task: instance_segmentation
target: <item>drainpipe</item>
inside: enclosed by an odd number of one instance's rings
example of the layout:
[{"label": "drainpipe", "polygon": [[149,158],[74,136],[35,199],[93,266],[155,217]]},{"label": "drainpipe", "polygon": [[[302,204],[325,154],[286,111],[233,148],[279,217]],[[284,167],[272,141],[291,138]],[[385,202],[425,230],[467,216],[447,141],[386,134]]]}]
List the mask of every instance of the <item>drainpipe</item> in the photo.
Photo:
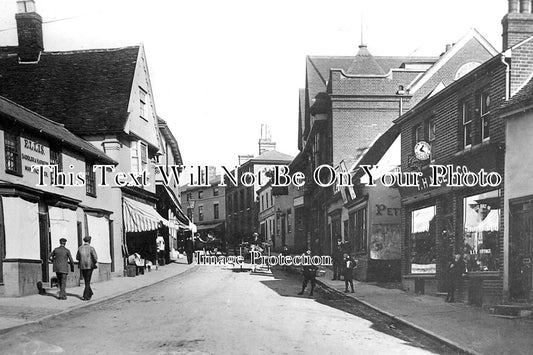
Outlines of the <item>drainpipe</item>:
[{"label": "drainpipe", "polygon": [[505,101],[508,101],[510,97],[510,66],[506,59],[511,57],[511,49],[509,49],[505,51],[501,57],[502,64],[503,63],[506,67],[506,72],[505,79],[506,77],[505,86]]}]

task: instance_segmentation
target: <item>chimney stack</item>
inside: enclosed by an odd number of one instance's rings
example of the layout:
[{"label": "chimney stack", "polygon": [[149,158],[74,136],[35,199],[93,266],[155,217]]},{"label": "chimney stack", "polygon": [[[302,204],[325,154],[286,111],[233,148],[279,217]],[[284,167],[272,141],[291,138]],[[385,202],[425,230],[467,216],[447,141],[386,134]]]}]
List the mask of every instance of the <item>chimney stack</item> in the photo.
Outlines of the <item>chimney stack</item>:
[{"label": "chimney stack", "polygon": [[533,23],[532,4],[532,0],[508,0],[508,12],[502,20],[503,32],[502,36],[503,42],[503,49],[504,51],[511,47],[532,36],[533,36]]},{"label": "chimney stack", "polygon": [[40,15],[36,13],[35,3],[34,0],[17,0],[18,13],[15,16],[17,25],[18,45],[18,54],[20,62],[35,62],[39,60],[39,57],[44,48],[43,44],[42,19]]},{"label": "chimney stack", "polygon": [[276,143],[271,141],[271,135],[269,127],[267,124],[262,124],[261,127],[261,135],[258,143],[259,145],[259,154],[260,156],[263,152],[271,150],[275,150],[276,146]]}]

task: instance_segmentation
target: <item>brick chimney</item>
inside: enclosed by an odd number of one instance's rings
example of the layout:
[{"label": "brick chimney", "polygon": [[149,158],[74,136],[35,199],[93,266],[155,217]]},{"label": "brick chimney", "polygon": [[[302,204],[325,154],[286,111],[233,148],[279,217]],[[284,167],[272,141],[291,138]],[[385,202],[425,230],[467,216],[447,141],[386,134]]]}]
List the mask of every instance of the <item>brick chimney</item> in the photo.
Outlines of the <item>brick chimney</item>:
[{"label": "brick chimney", "polygon": [[532,0],[508,0],[508,12],[502,20],[503,32],[502,36],[503,40],[503,49],[504,51],[525,39],[533,36],[533,23],[532,4]]},{"label": "brick chimney", "polygon": [[44,48],[43,44],[42,19],[40,15],[36,13],[35,4],[34,0],[17,0],[18,13],[15,16],[17,24],[18,46],[18,50],[19,60],[22,62],[35,62],[39,60],[40,53]]},{"label": "brick chimney", "polygon": [[263,152],[271,150],[275,150],[276,146],[276,143],[271,141],[271,135],[269,126],[266,124],[262,124],[261,127],[261,136],[258,143],[259,147],[259,154],[260,156]]}]

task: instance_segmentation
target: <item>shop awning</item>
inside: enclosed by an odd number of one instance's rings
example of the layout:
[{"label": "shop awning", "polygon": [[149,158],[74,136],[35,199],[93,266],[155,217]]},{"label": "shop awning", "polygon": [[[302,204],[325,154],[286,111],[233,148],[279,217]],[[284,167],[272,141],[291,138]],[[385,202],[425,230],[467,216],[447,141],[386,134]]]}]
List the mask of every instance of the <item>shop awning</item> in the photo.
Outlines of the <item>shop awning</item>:
[{"label": "shop awning", "polygon": [[123,200],[124,227],[126,232],[141,232],[155,230],[159,228],[162,224],[168,226],[168,221],[160,215],[157,212],[154,208],[146,204],[124,197]]},{"label": "shop awning", "polygon": [[190,222],[189,219],[183,211],[174,193],[168,186],[164,185],[157,185],[156,190],[158,194],[164,193],[168,197],[168,201],[169,207],[172,212],[175,216],[179,224],[185,226],[186,229]]},{"label": "shop awning", "polygon": [[223,225],[223,222],[216,222],[218,223],[213,223],[207,224],[197,225],[197,229],[198,231],[205,230],[214,229],[218,228]]}]

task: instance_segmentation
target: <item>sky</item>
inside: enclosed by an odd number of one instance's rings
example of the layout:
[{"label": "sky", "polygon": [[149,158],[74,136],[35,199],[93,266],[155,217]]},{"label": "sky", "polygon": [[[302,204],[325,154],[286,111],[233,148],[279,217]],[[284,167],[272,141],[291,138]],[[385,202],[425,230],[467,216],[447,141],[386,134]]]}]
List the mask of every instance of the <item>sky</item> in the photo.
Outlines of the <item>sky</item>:
[{"label": "sky", "polygon": [[[471,28],[476,28],[497,50],[501,51],[501,20],[507,10],[507,0],[402,0],[359,1],[353,0],[272,0],[266,1],[242,0],[36,0],[37,11],[43,18],[44,46],[47,51],[119,47],[143,43],[145,48],[157,114],[166,120],[178,141],[184,162],[188,165],[235,166],[239,154],[257,154],[261,124],[268,124],[278,151],[295,156],[297,150],[298,89],[305,87],[305,55],[355,55],[361,42],[361,33],[372,55],[438,55],[444,51],[446,44],[456,42]],[[17,45],[15,25],[16,0],[0,0],[0,45]]]}]

